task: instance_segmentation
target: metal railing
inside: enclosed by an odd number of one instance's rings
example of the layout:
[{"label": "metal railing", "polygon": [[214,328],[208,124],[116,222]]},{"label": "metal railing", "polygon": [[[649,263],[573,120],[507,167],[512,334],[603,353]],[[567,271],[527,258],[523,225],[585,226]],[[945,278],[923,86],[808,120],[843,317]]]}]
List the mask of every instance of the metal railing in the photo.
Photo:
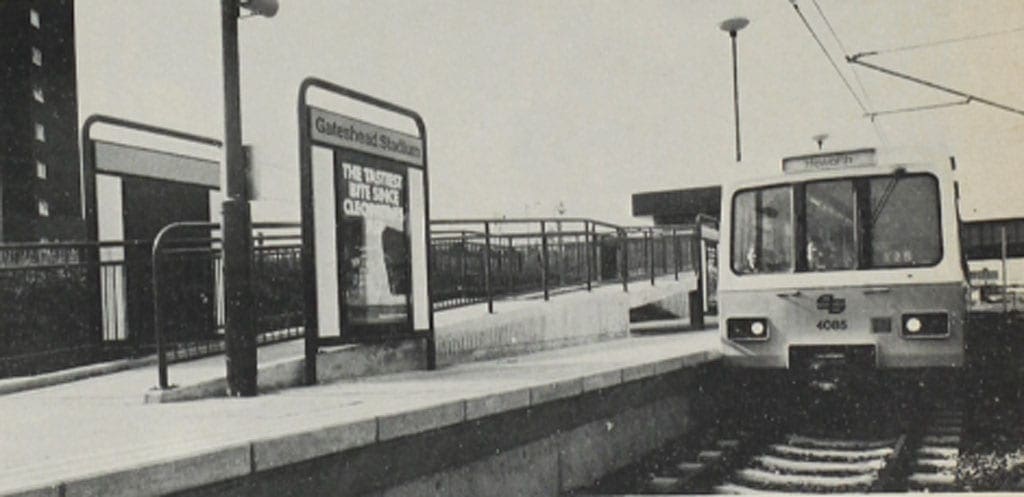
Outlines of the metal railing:
[{"label": "metal railing", "polygon": [[[104,360],[149,354],[155,351],[152,241],[130,240],[126,241],[25,243],[0,244],[0,377],[40,373]],[[165,275],[158,282],[164,311],[161,316],[167,339],[166,356],[168,363],[223,351],[223,296],[221,290],[219,241],[206,232],[202,241],[175,240],[171,252],[160,256]],[[260,344],[301,336],[303,306],[298,225],[254,225],[254,295]],[[205,244],[206,251],[196,248]]]},{"label": "metal railing", "polygon": [[100,281],[109,279],[122,269],[116,266],[99,263],[98,253],[103,250],[125,250],[132,242],[46,242],[42,243],[16,243],[0,245],[0,377],[37,373],[102,360],[110,352],[104,346],[105,335],[99,324],[102,319],[97,290]]},{"label": "metal railing", "polygon": [[[166,385],[166,364],[223,351],[224,305],[221,248],[215,224],[187,222],[172,229],[155,247],[151,240],[0,244],[0,377],[35,373],[114,358],[152,353],[160,347],[161,383]],[[630,227],[581,218],[502,219],[439,220],[431,222],[431,299],[435,312],[485,302],[492,313],[495,299],[510,297],[548,299],[554,293],[620,283],[626,291],[630,283],[695,270],[695,231],[692,226]],[[254,224],[254,304],[260,344],[301,336],[304,310],[299,225],[288,223]]]},{"label": "metal railing", "polygon": [[[153,329],[158,362],[159,388],[169,388],[168,365],[173,362],[191,359],[224,351],[224,301],[222,240],[215,235],[221,226],[214,223],[183,222],[169,224],[156,236],[152,251],[152,275]],[[292,223],[254,223],[253,252],[253,308],[258,344],[267,344],[303,336],[303,315],[300,226]]]},{"label": "metal railing", "polygon": [[431,222],[431,297],[435,311],[485,302],[492,313],[494,299],[515,296],[542,296],[546,301],[553,292],[582,288],[591,290],[594,285],[617,281],[627,290],[629,281],[648,278],[653,285],[656,277],[693,270],[692,255],[695,230],[690,226],[646,227],[627,227],[584,218],[523,218],[503,219],[435,220]]}]

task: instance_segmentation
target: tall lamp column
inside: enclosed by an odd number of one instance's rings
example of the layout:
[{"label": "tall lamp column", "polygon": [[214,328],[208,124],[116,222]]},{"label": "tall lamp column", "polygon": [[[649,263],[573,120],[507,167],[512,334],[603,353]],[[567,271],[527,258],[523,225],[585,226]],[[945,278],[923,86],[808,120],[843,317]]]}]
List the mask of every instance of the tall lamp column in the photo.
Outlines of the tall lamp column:
[{"label": "tall lamp column", "polygon": [[737,33],[749,24],[749,20],[742,17],[735,17],[724,21],[718,26],[724,31],[728,32],[731,40],[733,70],[734,104],[735,135],[736,145],[736,161],[740,163],[741,159],[740,130],[738,80],[737,47]]}]

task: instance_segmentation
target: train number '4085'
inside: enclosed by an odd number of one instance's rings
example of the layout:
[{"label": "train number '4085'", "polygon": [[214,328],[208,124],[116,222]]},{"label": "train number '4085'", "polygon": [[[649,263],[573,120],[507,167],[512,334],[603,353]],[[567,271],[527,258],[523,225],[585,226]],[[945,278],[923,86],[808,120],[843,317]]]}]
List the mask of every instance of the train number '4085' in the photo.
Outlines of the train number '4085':
[{"label": "train number '4085'", "polygon": [[845,330],[847,329],[847,322],[845,319],[833,320],[829,320],[821,320],[817,322],[816,327],[817,329],[822,330],[832,331]]}]

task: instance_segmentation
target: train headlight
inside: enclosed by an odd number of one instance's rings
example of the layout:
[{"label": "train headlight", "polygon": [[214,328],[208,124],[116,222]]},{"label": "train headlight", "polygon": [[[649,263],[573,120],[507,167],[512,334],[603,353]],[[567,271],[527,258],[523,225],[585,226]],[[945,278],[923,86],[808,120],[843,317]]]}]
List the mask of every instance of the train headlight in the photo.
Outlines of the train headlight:
[{"label": "train headlight", "polygon": [[941,312],[934,312],[930,313],[922,313],[904,314],[901,319],[902,325],[902,336],[910,338],[934,338],[948,336],[950,332],[948,314]]},{"label": "train headlight", "polygon": [[769,329],[767,325],[767,319],[763,318],[731,318],[726,321],[727,336],[730,340],[743,341],[766,341],[769,337]]},{"label": "train headlight", "polygon": [[906,320],[905,326],[907,333],[916,333],[920,331],[922,327],[922,324],[919,318],[915,317],[911,317]]},{"label": "train headlight", "polygon": [[766,332],[765,327],[763,322],[759,321],[753,321],[750,326],[750,331],[752,335],[757,336],[761,336]]}]

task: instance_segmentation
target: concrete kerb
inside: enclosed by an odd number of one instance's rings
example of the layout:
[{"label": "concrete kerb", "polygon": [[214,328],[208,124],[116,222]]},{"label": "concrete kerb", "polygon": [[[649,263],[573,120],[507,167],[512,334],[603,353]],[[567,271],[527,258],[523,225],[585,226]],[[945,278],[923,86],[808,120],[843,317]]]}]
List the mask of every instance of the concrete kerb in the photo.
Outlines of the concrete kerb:
[{"label": "concrete kerb", "polygon": [[[422,341],[402,341],[404,342],[366,345],[345,345],[322,348],[318,355],[318,381],[325,382],[374,374],[381,374],[420,369],[426,367]],[[290,357],[259,365],[257,379],[259,390],[265,392],[303,385],[305,359],[301,357]],[[145,392],[144,403],[160,403],[187,401],[227,396],[227,378],[219,377],[184,386],[163,390],[156,389]]]},{"label": "concrete kerb", "polygon": [[155,355],[138,358],[124,359],[111,361],[26,377],[17,377],[0,380],[0,395],[57,385],[131,369],[153,366],[158,362]]}]

